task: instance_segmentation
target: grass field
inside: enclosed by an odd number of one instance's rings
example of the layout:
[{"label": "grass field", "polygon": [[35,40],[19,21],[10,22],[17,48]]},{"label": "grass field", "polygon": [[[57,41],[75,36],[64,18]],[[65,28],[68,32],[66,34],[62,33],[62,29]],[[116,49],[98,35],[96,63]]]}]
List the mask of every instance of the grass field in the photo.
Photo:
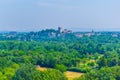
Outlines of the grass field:
[{"label": "grass field", "polygon": [[[75,72],[69,71],[67,71],[64,73],[65,75],[68,79],[69,80],[75,80],[73,79],[78,78],[82,75],[84,74],[82,73]],[[41,71],[44,71],[48,69],[48,68],[37,66],[37,69]]]},{"label": "grass field", "polygon": [[82,73],[74,72],[68,71],[66,72],[65,73],[65,74],[68,79],[68,80],[72,80],[76,78],[78,78],[82,75],[84,74]]}]

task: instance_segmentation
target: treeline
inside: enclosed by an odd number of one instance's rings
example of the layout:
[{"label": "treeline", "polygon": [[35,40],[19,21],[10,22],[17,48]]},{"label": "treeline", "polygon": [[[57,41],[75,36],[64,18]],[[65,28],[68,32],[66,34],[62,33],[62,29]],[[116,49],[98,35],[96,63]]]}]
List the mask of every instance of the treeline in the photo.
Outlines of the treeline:
[{"label": "treeline", "polygon": [[61,33],[57,30],[51,29],[45,29],[47,30],[43,30],[36,32],[12,32],[4,33],[0,33],[0,41],[5,40],[12,40],[27,41],[44,41],[57,40],[55,41],[66,40],[73,39],[73,41],[75,37],[76,38],[74,34],[72,33]]}]

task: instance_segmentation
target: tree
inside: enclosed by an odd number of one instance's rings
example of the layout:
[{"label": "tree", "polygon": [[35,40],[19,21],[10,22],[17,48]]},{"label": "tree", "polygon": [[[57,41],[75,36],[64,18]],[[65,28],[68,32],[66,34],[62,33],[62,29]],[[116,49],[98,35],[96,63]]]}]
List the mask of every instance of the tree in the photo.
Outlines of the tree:
[{"label": "tree", "polygon": [[98,62],[97,61],[98,64],[99,69],[100,68],[103,67],[108,66],[107,61],[103,56],[102,58],[100,58]]},{"label": "tree", "polygon": [[65,65],[61,64],[56,64],[55,69],[57,69],[61,71],[61,72],[65,72],[67,69],[67,67]]}]

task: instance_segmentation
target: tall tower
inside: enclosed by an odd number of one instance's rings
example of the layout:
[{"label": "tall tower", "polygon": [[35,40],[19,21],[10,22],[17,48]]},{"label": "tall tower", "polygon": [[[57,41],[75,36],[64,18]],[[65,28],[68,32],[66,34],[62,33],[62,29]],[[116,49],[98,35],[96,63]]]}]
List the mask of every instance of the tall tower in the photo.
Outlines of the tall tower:
[{"label": "tall tower", "polygon": [[58,27],[58,32],[61,33],[62,33],[62,28],[60,27]]},{"label": "tall tower", "polygon": [[94,33],[94,30],[92,28],[92,33]]}]

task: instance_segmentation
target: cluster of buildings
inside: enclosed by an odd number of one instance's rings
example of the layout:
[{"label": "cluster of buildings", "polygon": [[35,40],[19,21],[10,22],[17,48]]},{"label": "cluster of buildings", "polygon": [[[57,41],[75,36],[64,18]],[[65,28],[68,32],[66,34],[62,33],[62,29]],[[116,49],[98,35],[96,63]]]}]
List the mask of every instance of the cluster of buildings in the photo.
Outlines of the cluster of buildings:
[{"label": "cluster of buildings", "polygon": [[7,38],[12,37],[16,37],[17,34],[19,34],[15,31],[12,31],[8,32],[2,33],[2,37],[9,37]]},{"label": "cluster of buildings", "polygon": [[81,38],[84,36],[90,37],[93,36],[98,36],[105,35],[109,35],[113,37],[118,37],[120,33],[114,32],[94,32],[93,30],[90,32],[77,33],[75,35],[76,37]]},{"label": "cluster of buildings", "polygon": [[62,27],[57,27],[59,28],[55,31],[57,32],[51,32],[51,34],[49,34],[49,37],[58,37],[63,36],[67,34],[71,34],[72,32],[72,30],[70,30],[64,29],[63,31]]},{"label": "cluster of buildings", "polygon": [[95,32],[93,30],[90,32],[79,33],[75,34],[76,37],[81,38],[84,36],[88,36],[89,37],[95,35]]},{"label": "cluster of buildings", "polygon": [[61,34],[67,34],[72,33],[72,30],[70,30],[64,29],[63,31],[61,27],[58,27],[58,32]]}]

